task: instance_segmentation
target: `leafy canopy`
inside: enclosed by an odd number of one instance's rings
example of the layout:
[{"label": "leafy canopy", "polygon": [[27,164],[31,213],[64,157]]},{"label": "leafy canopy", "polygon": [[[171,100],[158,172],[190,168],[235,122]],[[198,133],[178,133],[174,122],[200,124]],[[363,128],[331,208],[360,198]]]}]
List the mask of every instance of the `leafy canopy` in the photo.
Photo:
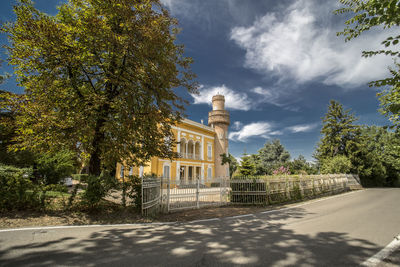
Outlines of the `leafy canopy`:
[{"label": "leafy canopy", "polygon": [[267,142],[264,145],[258,152],[255,158],[257,169],[258,174],[262,175],[267,174],[272,174],[272,171],[290,160],[290,154],[280,142],[279,139],[275,139],[275,140]]},{"label": "leafy canopy", "polygon": [[[345,22],[346,26],[342,32],[336,34],[345,36],[345,42],[358,37],[364,32],[377,27],[381,27],[384,29],[394,28],[398,31],[398,27],[400,24],[400,2],[397,0],[369,0],[365,1],[357,0],[339,0],[345,7],[336,10],[335,14],[351,13],[353,16]],[[363,51],[361,56],[368,57],[380,54],[391,56],[394,60],[394,67],[388,67],[391,77],[384,79],[370,82],[369,86],[390,86],[379,93],[382,110],[380,111],[385,115],[398,127],[400,123],[400,65],[397,60],[400,56],[400,52],[398,48],[400,38],[400,34],[395,34],[382,41],[383,49],[375,51]]]},{"label": "leafy canopy", "polygon": [[17,21],[4,24],[1,30],[8,35],[10,45],[7,47],[10,57],[8,62],[14,66],[18,84],[25,88],[25,96],[14,107],[17,111],[17,145],[13,146],[15,150],[28,148],[40,151],[56,151],[62,148],[75,150],[89,158],[89,173],[99,175],[102,168],[113,168],[116,162],[125,160],[128,165],[143,164],[153,156],[174,157],[171,147],[174,143],[171,126],[181,118],[184,102],[177,94],[175,88],[196,92],[197,84],[192,82],[194,75],[190,70],[191,59],[183,56],[183,45],[176,45],[177,23],[160,4],[158,0],[129,0],[111,1],[89,0],[70,0],[58,8],[58,15],[51,16],[36,9],[30,0],[21,0],[14,8]]}]

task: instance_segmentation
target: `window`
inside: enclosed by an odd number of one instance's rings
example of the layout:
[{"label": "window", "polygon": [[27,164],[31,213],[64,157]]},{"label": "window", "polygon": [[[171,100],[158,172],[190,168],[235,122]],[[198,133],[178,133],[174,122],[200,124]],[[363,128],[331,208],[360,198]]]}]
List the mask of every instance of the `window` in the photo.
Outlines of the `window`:
[{"label": "window", "polygon": [[133,166],[131,166],[129,172],[129,176],[132,176],[133,174]]},{"label": "window", "polygon": [[124,167],[125,166],[121,165],[120,176],[120,178],[123,178],[124,176]]},{"label": "window", "polygon": [[165,178],[169,178],[170,176],[170,166],[168,165],[164,165],[163,170],[163,177]]},{"label": "window", "polygon": [[210,161],[212,158],[212,145],[210,144],[208,144],[207,149],[207,156]]},{"label": "window", "polygon": [[207,178],[212,178],[212,168],[210,167],[208,167],[207,174]]}]

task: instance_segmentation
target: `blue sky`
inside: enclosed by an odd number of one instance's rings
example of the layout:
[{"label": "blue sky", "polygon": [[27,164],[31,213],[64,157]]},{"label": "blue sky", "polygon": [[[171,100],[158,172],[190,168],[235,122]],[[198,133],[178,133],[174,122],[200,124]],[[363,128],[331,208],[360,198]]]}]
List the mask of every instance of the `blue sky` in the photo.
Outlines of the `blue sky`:
[{"label": "blue sky", "polygon": [[[206,123],[212,95],[222,93],[226,98],[226,105],[231,114],[230,139],[230,153],[239,158],[244,152],[255,153],[268,141],[278,137],[294,159],[300,154],[312,161],[312,154],[320,137],[321,119],[325,113],[330,99],[336,99],[347,108],[351,108],[359,118],[359,123],[371,125],[388,125],[388,120],[378,112],[379,102],[376,95],[378,89],[367,87],[369,81],[390,76],[386,67],[392,63],[390,58],[382,56],[368,59],[361,58],[361,51],[379,48],[382,40],[389,35],[389,31],[371,31],[355,40],[345,43],[342,37],[337,37],[336,32],[344,28],[344,17],[332,15],[332,11],[338,7],[337,0],[284,0],[280,1],[264,0],[162,0],[162,2],[178,20],[182,30],[178,37],[178,43],[185,44],[185,53],[194,59],[193,70],[198,76],[197,80],[200,84],[199,95],[190,95],[179,88],[177,92],[192,103],[187,108],[186,113],[191,120],[199,121],[203,119]],[[51,14],[56,14],[56,6],[63,2],[62,0],[36,0],[36,8]],[[12,6],[14,1],[9,0],[0,2],[0,18],[2,22],[13,20]],[[22,92],[12,78],[0,87],[15,92]],[[12,68],[3,63],[2,70],[12,73]],[[3,34],[0,41],[4,45],[7,41]],[[4,48],[1,57],[6,58]]]}]

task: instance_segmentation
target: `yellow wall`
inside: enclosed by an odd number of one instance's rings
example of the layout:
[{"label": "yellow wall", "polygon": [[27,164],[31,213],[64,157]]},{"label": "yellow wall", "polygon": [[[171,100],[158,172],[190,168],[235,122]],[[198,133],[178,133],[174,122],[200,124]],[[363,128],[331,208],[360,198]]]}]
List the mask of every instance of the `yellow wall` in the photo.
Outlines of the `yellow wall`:
[{"label": "yellow wall", "polygon": [[[179,158],[172,161],[156,158],[158,157],[153,157],[150,161],[144,168],[143,174],[155,174],[162,177],[164,164],[167,163],[170,167],[171,180],[175,180],[177,173],[177,162],[179,162],[181,166],[187,166],[200,167],[204,164],[204,178],[207,178],[207,169],[210,164],[212,167],[212,178],[215,174],[214,166],[215,162],[214,155],[214,140],[215,134],[213,129],[205,129],[200,125],[191,125],[197,123],[189,123],[183,122],[173,127],[172,131],[177,142],[182,139],[191,140],[194,142],[200,142],[200,149],[203,141],[203,148],[199,155],[202,155],[204,160],[198,159]],[[208,144],[211,144],[212,149],[211,160],[208,159],[207,154],[207,150]],[[120,179],[121,164],[117,164],[116,176]],[[134,167],[134,175],[139,175],[139,167]],[[124,173],[127,177],[129,173],[129,167],[125,166]],[[173,148],[174,152],[178,152],[178,144]],[[178,136],[178,132],[180,132],[180,139]]]}]

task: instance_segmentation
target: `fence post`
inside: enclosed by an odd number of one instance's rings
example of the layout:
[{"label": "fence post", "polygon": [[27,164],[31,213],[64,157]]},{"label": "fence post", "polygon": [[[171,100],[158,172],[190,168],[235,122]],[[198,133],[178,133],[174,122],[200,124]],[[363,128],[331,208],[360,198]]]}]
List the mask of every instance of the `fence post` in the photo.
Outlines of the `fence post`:
[{"label": "fence post", "polygon": [[144,198],[144,194],[143,185],[144,179],[145,178],[141,177],[141,213],[143,217],[144,213],[143,215],[144,211],[143,213],[144,210],[143,208]]},{"label": "fence post", "polygon": [[223,189],[222,191],[223,184],[222,184],[224,180],[224,178],[220,178],[219,181],[220,179],[220,185],[219,183],[220,187],[219,185],[220,193],[220,201],[219,205],[222,205],[222,200],[223,202],[222,195]]},{"label": "fence post", "polygon": [[167,184],[167,212],[171,211],[170,210],[170,177],[168,177]]},{"label": "fence post", "polygon": [[199,187],[200,183],[199,182],[199,178],[197,178],[196,185],[196,205],[198,210],[200,208],[199,201]]},{"label": "fence post", "polygon": [[304,189],[302,183],[302,176],[301,176],[298,181],[298,184],[300,193],[302,200],[304,197]]}]

